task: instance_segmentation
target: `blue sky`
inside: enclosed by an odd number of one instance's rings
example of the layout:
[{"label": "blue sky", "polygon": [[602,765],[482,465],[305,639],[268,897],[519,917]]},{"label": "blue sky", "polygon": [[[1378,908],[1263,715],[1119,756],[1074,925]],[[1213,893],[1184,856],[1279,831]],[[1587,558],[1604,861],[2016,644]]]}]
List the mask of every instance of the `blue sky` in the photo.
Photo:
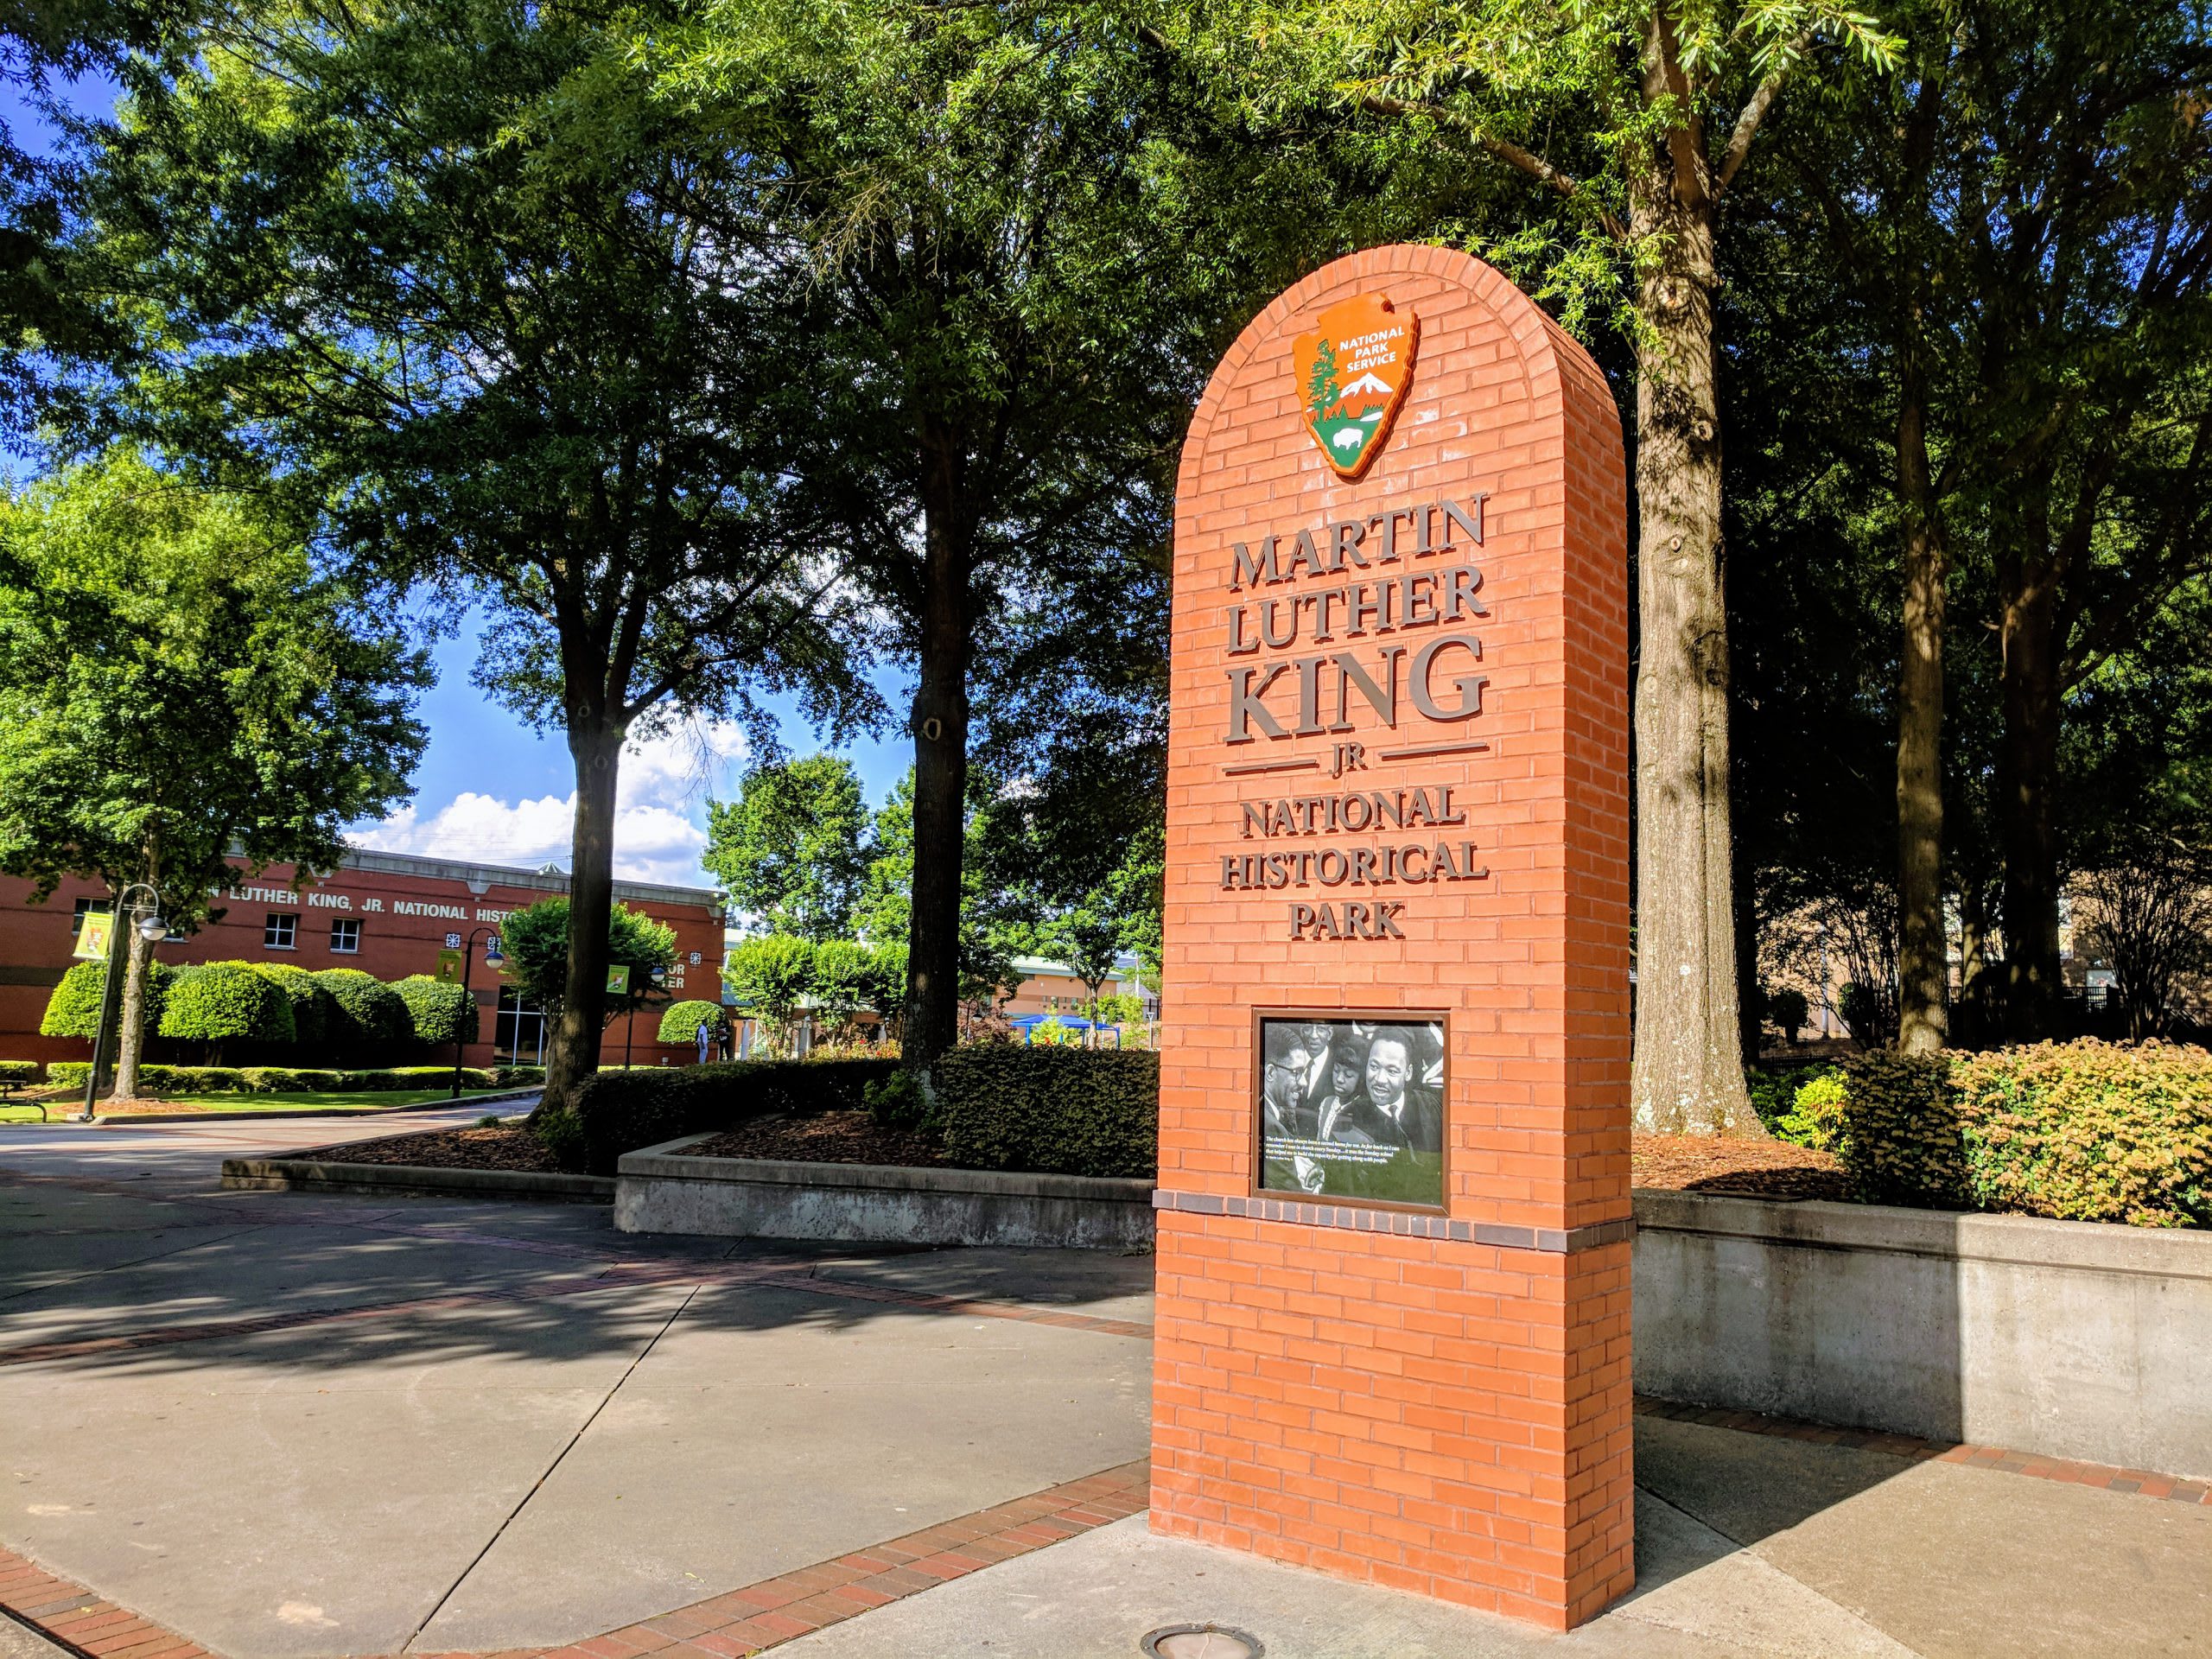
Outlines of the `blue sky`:
[{"label": "blue sky", "polygon": [[[573,767],[558,734],[539,735],[486,697],[468,680],[482,619],[477,616],[433,649],[437,683],[417,709],[431,735],[415,779],[416,800],[380,823],[355,825],[352,839],[368,848],[535,868],[551,861],[567,867],[574,805]],[[728,724],[710,722],[632,747],[625,753],[619,787],[615,874],[632,879],[689,884],[708,881],[697,861],[704,846],[708,800],[732,796],[747,756],[741,734]],[[880,803],[911,764],[911,741],[899,733],[880,739],[863,734],[817,734],[788,703],[768,700],[779,714],[781,740],[794,754],[833,749],[853,760],[871,802]],[[876,686],[894,709],[905,707],[913,695],[911,676],[895,671],[877,675]]]},{"label": "blue sky", "polygon": [[[539,735],[484,696],[468,680],[484,618],[477,614],[433,648],[437,683],[418,705],[430,740],[414,780],[415,799],[384,822],[353,825],[351,837],[363,846],[530,868],[569,862],[575,787],[570,758],[558,734]],[[698,861],[704,844],[708,800],[732,796],[747,758],[742,737],[732,727],[713,723],[635,747],[624,755],[613,860],[618,877],[684,884],[709,881]],[[789,703],[770,700],[779,714],[782,741],[797,755],[833,748],[854,760],[871,803],[880,803],[911,763],[911,741],[899,734],[886,740],[855,734],[816,734]],[[19,143],[36,152],[52,145],[55,135],[10,86],[0,87],[0,113]],[[111,109],[118,88],[93,75],[61,89],[64,99],[79,111],[97,116]],[[906,707],[912,696],[912,675],[896,671],[878,674],[876,686],[893,710]]]}]

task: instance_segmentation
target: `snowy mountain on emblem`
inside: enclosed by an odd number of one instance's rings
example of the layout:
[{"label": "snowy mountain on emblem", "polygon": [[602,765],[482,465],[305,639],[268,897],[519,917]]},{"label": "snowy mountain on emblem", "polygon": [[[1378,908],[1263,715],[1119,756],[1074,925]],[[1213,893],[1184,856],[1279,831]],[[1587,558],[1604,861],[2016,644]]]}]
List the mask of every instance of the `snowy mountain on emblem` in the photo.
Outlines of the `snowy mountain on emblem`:
[{"label": "snowy mountain on emblem", "polygon": [[1341,400],[1348,400],[1356,395],[1365,392],[1387,399],[1392,396],[1395,389],[1370,371],[1344,387],[1340,396]]}]

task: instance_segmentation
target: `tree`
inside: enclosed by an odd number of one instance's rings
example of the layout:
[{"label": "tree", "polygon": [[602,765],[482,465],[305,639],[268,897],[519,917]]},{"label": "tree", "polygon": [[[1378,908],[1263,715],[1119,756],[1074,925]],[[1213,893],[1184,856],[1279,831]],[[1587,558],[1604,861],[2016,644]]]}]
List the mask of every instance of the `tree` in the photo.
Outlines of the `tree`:
[{"label": "tree", "polygon": [[[1778,123],[1779,156],[1789,162],[1781,212],[1801,239],[1821,237],[1895,440],[1868,481],[1893,494],[1903,589],[1897,777],[1903,1046],[1932,1050],[1944,1040],[1948,952],[1944,915],[1945,638],[1950,575],[1960,556],[1986,563],[2002,701],[1993,824],[2002,852],[2009,1019],[2018,1036],[2045,1031],[2057,982],[2058,750],[2064,696],[2205,561],[2202,527],[2212,495],[2203,444],[2212,410],[2204,365],[2212,262],[2212,215],[2198,108],[2212,81],[2212,55],[2198,24],[2174,8],[2046,8],[2009,0],[1941,5],[1907,3],[1884,17],[1904,36],[1903,67],[1897,77],[1825,76]],[[1980,879],[1964,878],[1965,909],[1981,910]]]},{"label": "tree", "polygon": [[335,1052],[359,1064],[385,1064],[410,1042],[414,1030],[409,1005],[398,992],[359,969],[337,969],[317,971],[311,977],[327,996],[336,1016],[326,1021],[326,1039]]},{"label": "tree", "polygon": [[[660,982],[677,961],[677,938],[674,928],[617,902],[607,910],[604,969],[592,1001],[602,1026],[670,1000]],[[511,913],[501,925],[501,944],[506,963],[502,974],[524,1005],[538,1007],[552,1016],[563,1009],[575,957],[570,923],[575,911],[569,898],[550,897]],[[616,969],[626,969],[626,989],[618,992],[607,988],[606,978]]]},{"label": "tree", "polygon": [[474,995],[455,983],[425,975],[414,975],[396,982],[391,988],[403,1001],[408,1012],[412,1039],[416,1044],[426,1049],[451,1045],[457,1047],[477,1040],[480,1014]]},{"label": "tree", "polygon": [[[0,692],[10,715],[0,725],[0,871],[31,880],[41,898],[67,875],[153,887],[174,934],[199,926],[236,878],[233,850],[254,870],[276,861],[331,869],[342,855],[341,825],[384,812],[402,798],[426,737],[411,703],[428,677],[423,654],[360,604],[356,590],[313,570],[297,524],[267,496],[205,491],[133,449],[120,448],[44,479],[0,505]],[[124,983],[110,988],[109,1019],[123,1013],[115,1090],[130,1094],[147,1027],[143,989],[152,947],[131,930]]]},{"label": "tree", "polygon": [[162,1036],[205,1045],[210,1065],[219,1065],[226,1046],[241,1041],[262,1045],[288,1045],[296,1039],[289,999],[274,984],[244,962],[219,962],[197,965],[194,971],[179,976],[165,1000],[158,1031]]},{"label": "tree", "polygon": [[717,1035],[728,1027],[728,1018],[720,1003],[697,1000],[675,1001],[664,1013],[656,1035],[662,1044],[695,1044],[698,1027],[704,1023]]},{"label": "tree", "polygon": [[576,774],[570,890],[577,906],[542,1109],[557,1111],[595,1067],[604,1025],[617,771],[626,741],[693,715],[732,711],[767,736],[756,693],[789,690],[822,718],[867,707],[852,646],[833,643],[844,559],[833,546],[779,527],[780,444],[807,416],[794,380],[805,353],[769,269],[701,211],[734,200],[721,158],[685,148],[665,119],[612,118],[634,73],[596,13],[450,0],[389,10],[243,0],[201,12],[191,35],[137,77],[122,129],[103,144],[88,240],[155,346],[99,389],[125,416],[187,437],[204,466],[262,467],[320,512],[333,550],[387,588],[483,601],[498,614],[477,665],[478,682],[530,721],[563,734]]},{"label": "tree", "polygon": [[815,523],[884,603],[890,644],[915,660],[913,860],[905,1055],[924,1067],[954,1039],[960,984],[973,682],[1007,595],[1033,573],[1113,563],[1163,520],[1173,447],[1212,356],[1222,263],[1192,245],[1186,201],[1161,187],[1153,123],[1164,90],[1150,47],[1111,7],[1027,3],[920,8],[877,0],[830,10],[791,0],[715,0],[687,27],[652,31],[637,50],[662,67],[662,105],[700,112],[743,188],[729,192],[720,229],[780,269],[808,274],[812,401],[791,465]]},{"label": "tree", "polygon": [[286,995],[292,1007],[296,1044],[306,1055],[321,1059],[341,1031],[347,1029],[348,1017],[327,988],[313,973],[293,963],[269,962],[249,964]]},{"label": "tree", "polygon": [[709,844],[701,862],[728,890],[734,905],[764,931],[793,934],[820,942],[835,938],[849,930],[868,865],[863,840],[868,819],[858,774],[849,760],[826,753],[754,769],[745,774],[735,803],[709,803]]},{"label": "tree", "polygon": [[1639,1128],[1758,1134],[1741,1068],[1728,721],[1730,659],[1722,569],[1722,437],[1713,310],[1724,202],[1777,99],[1825,39],[1875,66],[1889,62],[1895,47],[1870,18],[1833,0],[1783,6],[1655,3],[1559,7],[1542,0],[1320,1],[1288,10],[1255,8],[1238,41],[1217,27],[1195,48],[1259,59],[1259,74],[1293,110],[1332,98],[1377,131],[1377,143],[1448,147],[1474,168],[1509,170],[1560,208],[1555,220],[1474,238],[1582,331],[1610,317],[1635,351],[1638,627],[1635,708],[1638,987],[1630,1105]]},{"label": "tree", "polygon": [[[963,1004],[987,1003],[1012,975],[1012,957],[1034,945],[1033,897],[1007,885],[1003,864],[993,849],[1003,846],[995,829],[1000,809],[970,807],[963,827],[963,890],[955,981]],[[861,937],[880,952],[893,949],[904,954],[911,934],[916,854],[913,774],[910,772],[893,789],[872,821],[870,844],[872,854],[855,915]],[[979,794],[988,790],[988,781],[979,773],[974,779]],[[908,1009],[902,993],[901,1032]]]},{"label": "tree", "polygon": [[787,1028],[814,988],[816,948],[810,941],[789,936],[772,935],[741,941],[727,954],[722,976],[734,995],[738,1007],[763,1020],[772,1049],[780,1051],[785,1043]]},{"label": "tree", "polygon": [[1087,1007],[1094,1012],[1104,982],[1112,976],[1122,950],[1126,922],[1107,893],[1093,894],[1093,902],[1065,910],[1049,925],[1048,944],[1086,988]]}]

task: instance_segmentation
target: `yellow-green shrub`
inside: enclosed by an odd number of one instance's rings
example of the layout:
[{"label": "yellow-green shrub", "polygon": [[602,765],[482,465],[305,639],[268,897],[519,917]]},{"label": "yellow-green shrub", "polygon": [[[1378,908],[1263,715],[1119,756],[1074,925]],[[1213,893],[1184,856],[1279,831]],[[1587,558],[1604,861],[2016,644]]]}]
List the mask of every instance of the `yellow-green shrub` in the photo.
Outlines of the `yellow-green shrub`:
[{"label": "yellow-green shrub", "polygon": [[2154,1043],[2130,1046],[2082,1040],[1929,1058],[1874,1052],[1847,1060],[1833,1145],[1862,1196],[1874,1201],[2158,1226],[2212,1226],[2212,1054],[2203,1049]]},{"label": "yellow-green shrub", "polygon": [[2082,1039],[1958,1056],[1950,1076],[1977,1199],[1983,1208],[2078,1220],[2116,1220],[2152,1226],[2212,1226],[2212,1054],[2202,1048],[2152,1042],[2122,1046]]}]

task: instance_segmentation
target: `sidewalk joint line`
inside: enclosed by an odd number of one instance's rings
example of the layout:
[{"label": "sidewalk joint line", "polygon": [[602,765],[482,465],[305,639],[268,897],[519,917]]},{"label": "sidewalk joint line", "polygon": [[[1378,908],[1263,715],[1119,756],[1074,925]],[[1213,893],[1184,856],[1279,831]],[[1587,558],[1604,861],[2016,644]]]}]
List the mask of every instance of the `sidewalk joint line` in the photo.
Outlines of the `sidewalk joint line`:
[{"label": "sidewalk joint line", "polygon": [[516,1519],[549,1481],[611,1402],[688,1307],[704,1286],[694,1285],[652,1338],[648,1340],[499,1525],[415,1627],[398,1651],[404,1655],[489,1553]]}]

